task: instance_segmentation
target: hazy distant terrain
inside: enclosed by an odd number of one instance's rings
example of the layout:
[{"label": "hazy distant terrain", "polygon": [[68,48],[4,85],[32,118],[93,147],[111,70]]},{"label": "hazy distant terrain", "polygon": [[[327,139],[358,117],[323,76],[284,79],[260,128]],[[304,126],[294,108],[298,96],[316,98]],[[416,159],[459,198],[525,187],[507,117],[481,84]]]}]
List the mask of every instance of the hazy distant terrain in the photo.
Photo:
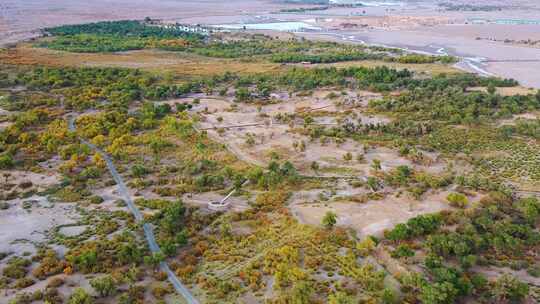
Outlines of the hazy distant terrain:
[{"label": "hazy distant terrain", "polygon": [[198,1],[188,0],[155,0],[151,1],[133,0],[108,1],[104,0],[89,1],[51,0],[30,0],[26,1],[12,0],[0,2],[0,44],[13,42],[35,35],[34,31],[40,28],[58,25],[105,20],[134,19],[141,19],[147,16],[158,18],[178,18],[190,16],[233,14],[241,14],[245,12],[254,13],[258,10],[270,10],[276,6],[268,1],[253,0],[235,0],[227,1],[205,0]]},{"label": "hazy distant terrain", "polygon": [[[168,20],[174,20],[187,23],[218,24],[239,22],[282,21],[307,21],[311,24],[367,42],[401,46],[424,50],[431,45],[437,48],[443,47],[454,55],[488,60],[483,67],[491,73],[520,80],[524,85],[540,87],[540,75],[534,71],[540,70],[540,24],[517,25],[513,24],[492,24],[507,20],[532,22],[540,17],[540,4],[529,1],[490,1],[453,1],[450,5],[444,1],[330,1],[334,3],[365,3],[361,8],[333,8],[309,13],[275,14],[284,8],[294,8],[318,1],[282,1],[244,0],[222,1],[211,0],[201,1],[178,1],[168,0],[146,1],[139,0],[131,1],[122,0],[113,2],[101,0],[94,1],[40,0],[20,1],[8,0],[0,4],[0,44],[11,43],[37,36],[39,28],[57,25],[104,20],[141,19],[147,16]],[[539,41],[536,45],[523,43],[523,41]],[[344,28],[345,23],[357,26]],[[483,24],[488,19],[491,24]]]}]

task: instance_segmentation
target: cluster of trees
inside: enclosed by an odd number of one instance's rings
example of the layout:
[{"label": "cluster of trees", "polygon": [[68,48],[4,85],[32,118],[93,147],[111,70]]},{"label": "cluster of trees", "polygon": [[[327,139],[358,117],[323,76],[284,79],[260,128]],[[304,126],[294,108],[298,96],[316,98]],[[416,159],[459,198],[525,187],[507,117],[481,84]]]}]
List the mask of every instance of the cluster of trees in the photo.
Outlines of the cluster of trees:
[{"label": "cluster of trees", "polygon": [[312,11],[317,11],[326,10],[330,7],[328,6],[320,6],[316,7],[308,7],[292,8],[280,9],[279,12],[282,13],[300,13]]},{"label": "cluster of trees", "polygon": [[381,111],[390,111],[396,113],[402,113],[411,119],[416,120],[430,120],[445,121],[456,124],[475,124],[493,119],[501,118],[528,111],[536,110],[540,108],[540,98],[536,95],[522,95],[504,96],[493,94],[478,92],[465,92],[462,87],[456,86],[452,86],[441,89],[435,89],[428,85],[423,85],[398,96],[389,96],[379,100],[373,100],[369,105],[376,110]]},{"label": "cluster of trees", "polygon": [[446,56],[430,56],[414,54],[398,56],[390,56],[397,51],[383,48],[360,46],[346,46],[341,44],[329,42],[316,42],[294,39],[284,41],[260,35],[254,35],[248,39],[238,40],[218,40],[206,41],[202,36],[175,28],[167,28],[156,26],[152,26],[136,21],[114,21],[62,26],[46,29],[55,39],[40,42],[38,46],[73,52],[112,52],[150,48],[159,48],[174,51],[186,51],[209,57],[228,58],[241,58],[274,54],[269,57],[270,62],[285,63],[297,63],[301,62],[320,63],[327,63],[357,60],[381,59],[403,63],[429,63],[440,62],[447,63],[454,62],[454,58]]},{"label": "cluster of trees", "polygon": [[216,42],[206,44],[201,44],[184,49],[187,51],[192,52],[202,56],[222,58],[232,58],[249,57],[259,55],[271,54],[279,45],[278,43],[269,41],[253,40],[242,40],[238,41]]},{"label": "cluster of trees", "polygon": [[91,53],[114,52],[144,49],[148,44],[148,40],[135,37],[126,37],[114,35],[79,34],[72,36],[60,36],[50,41],[44,41],[39,43],[38,46],[52,49],[72,52],[77,53]]},{"label": "cluster of trees", "polygon": [[278,85],[291,87],[297,90],[310,90],[319,87],[337,86],[340,87],[354,86],[375,91],[388,91],[399,88],[411,81],[412,81],[412,73],[407,70],[396,70],[384,66],[375,68],[355,67],[351,67],[343,69],[333,68],[315,68],[311,69],[301,68],[293,68],[282,74],[277,77],[276,81]]},{"label": "cluster of trees", "polygon": [[408,64],[421,64],[436,63],[438,62],[448,64],[457,62],[457,58],[450,56],[433,56],[418,54],[409,54],[396,57],[391,57],[392,61]]},{"label": "cluster of trees", "polygon": [[272,161],[269,165],[266,171],[260,168],[255,168],[248,172],[248,178],[251,184],[266,190],[270,189],[274,189],[281,185],[285,183],[289,185],[297,182],[299,178],[298,172],[295,167],[291,163],[287,161],[280,165],[278,162]]},{"label": "cluster of trees", "polygon": [[133,264],[138,265],[142,263],[145,255],[147,255],[147,250],[143,244],[136,241],[133,235],[124,233],[116,236],[111,239],[103,239],[81,243],[68,251],[66,255],[66,259],[70,264],[74,271],[79,271],[85,273],[101,273],[108,272],[111,268],[131,265]]},{"label": "cluster of trees", "polygon": [[214,83],[226,80],[228,76],[210,78],[206,80],[196,80],[178,85],[170,85],[164,84],[161,78],[151,74],[132,69],[106,68],[45,68],[39,67],[25,73],[20,73],[15,81],[19,84],[24,85],[31,89],[41,90],[47,92],[53,91],[64,96],[64,106],[68,108],[85,109],[104,104],[110,107],[118,107],[125,108],[130,102],[143,99],[158,100],[177,97],[190,92],[198,92],[205,83]]},{"label": "cluster of trees", "polygon": [[106,21],[93,23],[70,25],[66,25],[50,28],[46,28],[45,31],[56,36],[65,36],[83,34],[92,34],[115,35],[124,36],[147,37],[169,38],[182,37],[187,37],[202,38],[199,34],[186,32],[176,28],[169,28],[147,25],[138,21],[125,20],[123,21]]},{"label": "cluster of trees", "polygon": [[[59,100],[50,94],[40,92],[36,92],[28,93],[23,91],[12,94],[7,94],[0,98],[0,106],[4,109],[8,111],[24,111],[37,108],[41,108],[58,106],[61,102]],[[15,76],[12,80],[13,83],[7,87],[18,84],[18,82]]]},{"label": "cluster of trees", "polygon": [[316,63],[330,63],[347,61],[360,60],[371,60],[382,59],[384,56],[381,54],[375,54],[366,52],[362,50],[357,50],[353,49],[349,50],[341,50],[337,49],[339,50],[316,53],[278,53],[271,56],[271,61],[278,63],[299,63],[303,62]]},{"label": "cluster of trees", "polygon": [[[540,243],[540,233],[535,225],[540,217],[540,202],[535,198],[513,200],[509,197],[500,194],[483,200],[481,208],[472,213],[467,213],[465,220],[460,222],[455,232],[444,232],[435,234],[429,237],[426,242],[427,247],[432,254],[448,258],[455,258],[461,262],[462,267],[467,268],[478,262],[490,262],[485,260],[481,261],[484,255],[504,256],[510,259],[517,259],[524,258],[529,250]],[[494,262],[505,262],[503,261],[490,261]]]},{"label": "cluster of trees", "polygon": [[203,39],[203,36],[195,33],[186,32],[175,28],[167,28],[155,26],[150,26],[137,21],[108,21],[102,22],[74,25],[67,25],[45,29],[45,31],[58,38],[48,41],[44,41],[38,44],[43,47],[73,52],[111,52],[141,49],[151,45],[155,45],[158,40],[166,40],[177,39],[182,41],[193,42]]},{"label": "cluster of trees", "polygon": [[[495,281],[490,282],[480,274],[472,272],[472,267],[478,265],[483,266],[487,265],[508,266],[516,270],[528,269],[534,274],[535,259],[530,255],[540,243],[540,233],[536,224],[540,218],[540,203],[537,198],[514,199],[502,193],[494,192],[481,201],[480,205],[469,211],[460,210],[444,215],[431,215],[414,218],[405,224],[400,224],[386,234],[387,238],[401,244],[395,252],[408,256],[414,253],[407,244],[416,241],[415,248],[425,248],[427,254],[424,261],[429,279],[418,274],[412,274],[401,279],[407,298],[418,298],[425,303],[453,303],[463,297],[474,296],[487,301],[508,301],[521,302],[528,294],[528,285],[506,274]],[[445,229],[445,225],[456,225],[455,229]],[[452,200],[462,200],[462,198],[452,197]]]},{"label": "cluster of trees", "polygon": [[485,5],[463,4],[457,4],[449,2],[443,2],[438,4],[439,6],[444,8],[448,11],[464,11],[483,12],[500,11],[507,7],[503,6],[495,5]]},{"label": "cluster of trees", "polygon": [[385,236],[388,239],[394,241],[399,241],[406,240],[417,237],[424,236],[433,232],[440,228],[443,223],[443,218],[438,214],[430,214],[426,215],[421,215],[417,217],[411,219],[404,223],[396,225],[392,230],[386,231]]}]

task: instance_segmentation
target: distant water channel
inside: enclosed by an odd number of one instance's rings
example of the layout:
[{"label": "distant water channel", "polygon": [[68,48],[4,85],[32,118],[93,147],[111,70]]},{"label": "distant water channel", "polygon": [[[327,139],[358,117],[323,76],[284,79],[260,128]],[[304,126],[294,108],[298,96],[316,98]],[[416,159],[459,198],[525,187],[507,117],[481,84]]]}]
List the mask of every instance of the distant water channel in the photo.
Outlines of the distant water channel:
[{"label": "distant water channel", "polygon": [[235,24],[229,24],[215,25],[214,27],[225,29],[237,30],[241,29],[254,30],[264,30],[287,31],[291,31],[314,30],[320,30],[320,28],[303,22],[272,22],[270,23],[257,23]]}]

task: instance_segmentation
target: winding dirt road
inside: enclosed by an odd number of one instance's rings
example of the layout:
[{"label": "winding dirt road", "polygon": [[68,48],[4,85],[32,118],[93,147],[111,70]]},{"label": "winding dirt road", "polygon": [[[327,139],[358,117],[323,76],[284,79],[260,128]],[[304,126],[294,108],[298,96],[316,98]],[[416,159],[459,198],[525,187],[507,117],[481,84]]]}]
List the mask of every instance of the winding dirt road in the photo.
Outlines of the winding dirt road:
[{"label": "winding dirt road", "polygon": [[[136,222],[143,222],[143,217],[141,213],[134,203],[124,182],[122,177],[119,174],[112,160],[107,153],[85,139],[79,137],[80,141],[88,146],[102,156],[112,176],[118,187],[118,190],[126,202],[128,208],[135,217]],[[173,286],[178,294],[182,296],[188,304],[197,304],[199,303],[187,288],[178,278],[170,268],[166,262],[162,261],[160,264],[160,269],[166,273],[169,281]],[[144,234],[149,246],[151,252],[156,253],[161,251],[155,239],[155,235],[153,231],[153,227],[148,223],[144,223],[143,226]],[[68,125],[69,130],[74,132],[76,131],[75,122],[76,116],[69,116]]]}]

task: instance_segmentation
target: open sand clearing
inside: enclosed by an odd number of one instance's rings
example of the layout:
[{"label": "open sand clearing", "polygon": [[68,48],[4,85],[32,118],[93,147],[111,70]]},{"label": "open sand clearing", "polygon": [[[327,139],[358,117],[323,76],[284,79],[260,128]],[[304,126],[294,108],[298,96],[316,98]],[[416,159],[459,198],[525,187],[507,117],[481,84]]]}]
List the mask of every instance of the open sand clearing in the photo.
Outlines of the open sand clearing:
[{"label": "open sand clearing", "polygon": [[[202,95],[195,95],[190,98],[174,100],[167,103],[190,102],[199,97],[199,104],[193,108],[202,118],[198,125],[201,130],[206,130],[213,139],[225,144],[239,159],[255,165],[265,166],[271,161],[273,152],[283,159],[291,161],[301,173],[310,175],[314,173],[311,168],[312,161],[319,163],[321,169],[316,173],[324,176],[367,175],[373,159],[381,160],[382,169],[386,171],[404,165],[434,173],[440,172],[446,167],[445,163],[434,158],[431,166],[422,166],[400,156],[396,150],[382,147],[366,148],[358,142],[347,140],[343,143],[323,142],[318,139],[312,141],[308,136],[300,134],[297,129],[304,129],[302,120],[295,121],[292,125],[277,121],[274,117],[278,114],[289,114],[307,112],[313,114],[315,123],[324,126],[338,125],[336,115],[343,115],[344,111],[342,104],[347,100],[358,100],[359,107],[349,108],[355,115],[355,119],[367,123],[388,123],[390,119],[382,116],[368,115],[362,112],[362,106],[366,105],[368,100],[379,95],[362,92],[351,93],[331,100],[326,97],[331,91],[315,91],[312,96],[296,96],[290,97],[283,95],[284,99],[280,102],[261,106],[234,103],[229,97],[210,97]],[[304,141],[305,150],[298,149],[294,145]],[[348,161],[344,159],[347,153],[352,154],[356,159]],[[355,157],[360,154],[364,155],[365,161],[358,161]],[[251,137],[253,142],[249,143]]]},{"label": "open sand clearing", "polygon": [[37,196],[33,196],[26,199],[18,199],[7,201],[10,207],[6,210],[0,210],[0,252],[12,252],[19,255],[26,251],[32,252],[36,251],[34,245],[46,240],[47,236],[51,229],[59,225],[70,224],[75,223],[79,216],[75,209],[75,205],[71,204],[53,203],[49,202],[46,197]]},{"label": "open sand clearing", "polygon": [[[346,227],[350,227],[356,230],[360,238],[370,235],[381,236],[384,230],[393,228],[396,224],[405,222],[409,219],[422,214],[434,213],[452,208],[445,202],[449,191],[429,192],[420,200],[415,200],[404,194],[398,197],[394,196],[388,196],[381,200],[364,203],[357,203],[346,199],[335,202],[331,201],[327,202],[322,202],[318,199],[320,192],[314,191],[297,193],[293,196],[290,208],[293,214],[302,222],[314,225],[320,225],[322,219],[327,211],[331,211],[337,214],[338,218],[337,224]],[[337,190],[337,197],[341,194],[356,195],[366,192],[364,189],[359,190],[355,189],[352,190],[342,186],[343,191]],[[473,197],[470,201],[477,201],[480,197]]]},{"label": "open sand clearing", "polygon": [[525,121],[536,120],[540,119],[540,112],[536,111],[536,112],[525,113],[521,114],[516,114],[512,116],[512,118],[502,120],[498,122],[498,126],[511,126],[515,125],[519,121]]},{"label": "open sand clearing", "polygon": [[[426,166],[414,163],[410,160],[400,156],[396,150],[383,147],[365,147],[360,143],[350,140],[339,143],[332,141],[311,140],[309,136],[300,134],[304,124],[301,119],[296,119],[292,124],[280,122],[274,118],[279,114],[309,113],[313,116],[315,125],[328,126],[338,125],[338,117],[346,117],[367,124],[388,123],[390,119],[383,116],[365,114],[362,110],[369,99],[376,98],[380,95],[360,91],[329,99],[330,90],[315,91],[311,96],[289,96],[285,93],[280,95],[281,102],[261,106],[234,103],[231,97],[211,97],[200,94],[187,98],[168,101],[169,105],[178,102],[191,102],[197,97],[200,103],[192,109],[202,116],[198,126],[200,130],[206,130],[211,138],[223,144],[240,159],[249,163],[265,167],[272,160],[272,156],[277,154],[281,159],[291,161],[302,174],[311,175],[315,173],[322,176],[366,176],[369,172],[372,161],[376,159],[381,161],[382,169],[387,171],[403,165],[437,174],[446,168],[446,163],[426,154],[432,159],[432,165]],[[320,170],[314,173],[311,167],[312,162],[317,162],[320,166]],[[294,146],[302,142],[306,145],[304,150]],[[353,155],[353,160],[345,160],[345,155],[349,153]],[[355,158],[360,154],[364,155],[364,161],[359,161]],[[250,137],[254,142],[249,143]]]},{"label": "open sand clearing", "polygon": [[36,190],[41,191],[45,190],[51,186],[59,183],[60,179],[59,175],[54,173],[45,173],[45,174],[30,172],[31,171],[11,170],[10,171],[4,170],[0,170],[0,179],[3,185],[10,185],[14,186],[30,182],[32,186],[38,187]]}]

